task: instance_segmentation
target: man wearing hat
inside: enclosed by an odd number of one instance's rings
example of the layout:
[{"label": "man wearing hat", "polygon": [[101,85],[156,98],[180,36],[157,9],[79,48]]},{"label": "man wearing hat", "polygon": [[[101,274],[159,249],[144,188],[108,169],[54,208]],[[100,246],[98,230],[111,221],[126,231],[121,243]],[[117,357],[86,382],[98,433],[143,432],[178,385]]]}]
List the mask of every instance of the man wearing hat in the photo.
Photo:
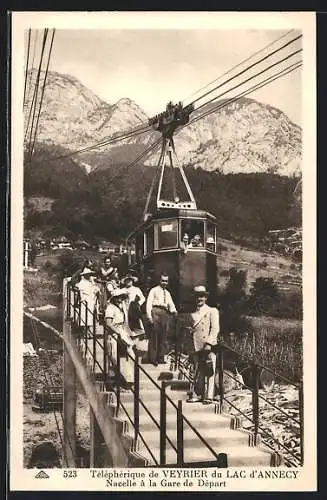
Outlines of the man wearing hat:
[{"label": "man wearing hat", "polygon": [[84,269],[87,268],[94,272],[94,275],[92,276],[92,280],[94,283],[94,278],[96,274],[95,266],[93,262],[89,259],[85,261],[84,261],[83,265],[75,272],[73,274],[71,277],[70,282],[71,286],[75,286],[79,282],[81,278],[81,274]]},{"label": "man wearing hat", "polygon": [[117,364],[117,338],[119,337],[122,342],[123,346],[126,350],[124,355],[120,358],[120,370],[127,384],[133,383],[133,369],[131,360],[127,355],[133,355],[133,341],[131,337],[131,332],[127,324],[127,314],[125,301],[128,296],[125,288],[118,288],[112,291],[110,299],[105,312],[105,321],[107,326],[111,327],[115,333],[109,331],[109,337],[108,341],[109,345],[109,354],[114,364]]},{"label": "man wearing hat", "polygon": [[209,404],[213,401],[214,395],[214,377],[216,366],[216,356],[211,351],[212,346],[217,344],[219,332],[219,313],[217,308],[207,306],[207,301],[208,293],[204,285],[194,286],[194,293],[196,305],[195,311],[191,315],[191,331],[193,336],[195,373],[199,373],[204,381],[205,393],[202,398],[198,398],[193,395],[188,402],[194,402],[202,400],[203,404]]}]

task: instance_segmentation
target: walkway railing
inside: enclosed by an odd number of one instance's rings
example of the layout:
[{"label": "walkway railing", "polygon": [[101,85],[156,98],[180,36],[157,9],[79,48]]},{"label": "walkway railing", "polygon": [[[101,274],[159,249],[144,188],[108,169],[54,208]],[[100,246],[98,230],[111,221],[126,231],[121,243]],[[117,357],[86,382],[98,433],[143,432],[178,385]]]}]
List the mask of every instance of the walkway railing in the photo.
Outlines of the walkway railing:
[{"label": "walkway railing", "polygon": [[[252,358],[248,358],[223,341],[221,341],[212,349],[217,355],[217,362],[216,375],[218,379],[218,400],[220,407],[220,411],[223,411],[224,403],[226,403],[247,420],[250,422],[254,446],[258,444],[261,438],[265,445],[274,451],[283,451],[283,457],[286,464],[295,467],[303,465],[304,453],[303,445],[304,439],[303,390],[303,383],[302,379],[297,383]],[[284,383],[293,387],[298,391],[298,409],[297,407],[298,418],[295,418],[266,397],[260,391],[260,372],[263,370],[270,373],[276,378],[280,380]],[[261,410],[262,405],[259,403],[263,401],[278,413],[290,421],[298,428],[296,433],[293,427],[293,435],[299,438],[299,451],[291,449],[275,437],[273,434],[263,427]],[[224,378],[227,377],[233,381],[236,388],[251,390],[251,402],[252,410],[249,415],[243,411],[226,396]],[[226,353],[233,355],[234,359],[247,365],[248,377],[251,381],[251,386],[243,383],[225,368],[225,362]],[[178,367],[181,378],[193,383],[193,376],[192,371],[185,362],[188,360],[186,356],[182,362],[181,350],[174,352],[174,362]],[[270,443],[274,443],[275,447]]]},{"label": "walkway railing", "polygon": [[[173,384],[178,390],[178,381],[162,380],[160,384],[152,378],[150,374],[141,365],[139,356],[128,353],[124,344],[120,339],[119,332],[105,324],[102,325],[102,333],[99,333],[99,324],[96,311],[91,311],[86,302],[81,302],[78,293],[68,285],[66,306],[67,317],[78,330],[76,337],[77,344],[87,364],[91,361],[93,371],[98,369],[105,387],[113,392],[116,398],[116,417],[122,409],[133,428],[134,436],[134,451],[136,451],[141,440],[155,466],[166,467],[182,466],[187,467],[199,467],[204,466],[227,467],[227,455],[223,453],[217,453],[183,413],[183,403],[180,399],[176,404],[167,393],[167,388]],[[184,439],[184,431],[187,426],[212,456],[212,460],[187,463],[184,459],[185,446]],[[129,389],[133,395],[133,412],[129,411],[126,404],[122,400],[121,395],[122,377],[121,362],[122,358],[127,358],[133,366],[134,380],[133,385]],[[140,411],[141,407],[153,423],[159,434],[160,457],[156,457],[150,447],[141,431],[140,418]],[[152,389],[157,389],[160,396],[160,406],[159,419],[156,419],[146,402],[141,397],[140,372],[150,381]],[[167,408],[169,404],[176,412],[176,445],[167,433]],[[172,449],[176,457],[173,463],[167,463],[167,444]],[[117,355],[115,361],[108,350],[109,342],[115,342]],[[114,371],[110,379],[110,368]],[[188,390],[182,382],[184,390]]]},{"label": "walkway railing", "polygon": [[[219,381],[219,401],[222,408],[225,401],[245,418],[251,422],[254,439],[254,445],[257,444],[259,434],[267,446],[274,450],[277,450],[267,440],[267,438],[285,452],[284,457],[285,461],[293,467],[303,465],[304,449],[303,451],[304,431],[303,404],[303,380],[297,383],[270,368],[255,360],[247,358],[221,340],[213,350],[217,353],[217,365]],[[260,393],[260,371],[263,370],[269,372],[276,378],[296,388],[298,392],[298,410],[299,418],[295,418]],[[279,415],[283,415],[298,427],[298,432],[300,443],[300,448],[299,453],[292,450],[284,444],[264,428],[261,424],[260,403],[262,400],[269,406],[275,409]],[[224,375],[234,380],[234,382],[243,388],[251,391],[252,401],[252,413],[251,418],[247,415],[231,402],[224,392],[224,385],[223,381]],[[251,386],[242,383],[230,373],[224,369],[224,357],[226,352],[232,353],[238,360],[247,362],[251,375]],[[292,457],[288,459],[287,455]]]}]

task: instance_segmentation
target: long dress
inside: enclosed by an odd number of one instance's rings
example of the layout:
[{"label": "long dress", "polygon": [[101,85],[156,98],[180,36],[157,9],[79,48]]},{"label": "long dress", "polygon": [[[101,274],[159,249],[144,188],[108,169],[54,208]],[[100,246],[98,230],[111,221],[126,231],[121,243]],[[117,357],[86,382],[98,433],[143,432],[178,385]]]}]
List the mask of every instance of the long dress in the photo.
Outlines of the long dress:
[{"label": "long dress", "polygon": [[81,303],[81,309],[80,307],[81,317],[81,326],[93,327],[93,315],[94,311],[97,307],[97,301],[98,295],[100,290],[98,286],[91,281],[89,281],[83,277],[82,277],[80,281],[76,286],[79,291]]},{"label": "long dress", "polygon": [[133,285],[125,289],[128,296],[125,300],[126,307],[128,320],[128,324],[131,330],[135,332],[144,332],[144,327],[142,319],[141,309],[140,309],[145,302],[145,298],[140,288]]},{"label": "long dress", "polygon": [[[134,359],[133,346],[133,342],[131,338],[129,329],[126,323],[126,312],[110,302],[106,309],[105,314],[106,322],[109,326],[112,325],[118,333],[120,338],[122,341],[126,350],[127,355],[123,355],[120,358],[120,368],[121,374],[127,382],[132,383],[134,377],[133,366],[133,362],[128,356],[132,356]],[[115,366],[117,366],[117,338],[114,334],[110,334],[108,341],[108,347],[109,357]]]}]

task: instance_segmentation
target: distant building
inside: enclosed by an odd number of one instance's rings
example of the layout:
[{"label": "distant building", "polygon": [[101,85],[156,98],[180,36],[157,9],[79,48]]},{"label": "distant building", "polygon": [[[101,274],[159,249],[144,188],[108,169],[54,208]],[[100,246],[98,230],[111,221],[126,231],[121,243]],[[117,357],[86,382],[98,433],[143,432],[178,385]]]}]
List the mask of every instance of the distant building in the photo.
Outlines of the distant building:
[{"label": "distant building", "polygon": [[115,253],[115,251],[116,245],[110,242],[102,241],[98,246],[98,252],[101,253]]}]

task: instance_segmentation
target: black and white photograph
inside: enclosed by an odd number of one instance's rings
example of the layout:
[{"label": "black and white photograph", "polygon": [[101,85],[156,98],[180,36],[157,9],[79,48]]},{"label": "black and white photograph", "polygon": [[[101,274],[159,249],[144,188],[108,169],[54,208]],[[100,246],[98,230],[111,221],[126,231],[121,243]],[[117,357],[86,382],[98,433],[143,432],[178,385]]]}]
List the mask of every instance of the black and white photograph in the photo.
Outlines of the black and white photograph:
[{"label": "black and white photograph", "polygon": [[316,438],[315,291],[315,39],[314,16],[310,13],[38,13],[13,14],[12,46],[11,281],[11,310],[16,312],[11,344],[11,477],[12,489],[182,491],[302,491],[315,489]]}]

